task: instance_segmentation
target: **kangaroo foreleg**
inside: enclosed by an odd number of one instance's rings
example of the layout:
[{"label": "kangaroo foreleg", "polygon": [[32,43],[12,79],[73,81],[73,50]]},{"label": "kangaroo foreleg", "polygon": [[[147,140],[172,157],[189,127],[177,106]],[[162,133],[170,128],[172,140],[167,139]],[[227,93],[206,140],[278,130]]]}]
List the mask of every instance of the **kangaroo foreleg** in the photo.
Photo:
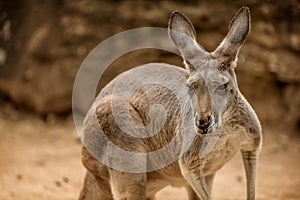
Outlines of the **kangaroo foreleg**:
[{"label": "kangaroo foreleg", "polygon": [[247,200],[254,200],[255,198],[255,186],[256,172],[256,168],[258,157],[258,151],[242,151],[242,156],[245,170],[246,174],[247,184]]}]

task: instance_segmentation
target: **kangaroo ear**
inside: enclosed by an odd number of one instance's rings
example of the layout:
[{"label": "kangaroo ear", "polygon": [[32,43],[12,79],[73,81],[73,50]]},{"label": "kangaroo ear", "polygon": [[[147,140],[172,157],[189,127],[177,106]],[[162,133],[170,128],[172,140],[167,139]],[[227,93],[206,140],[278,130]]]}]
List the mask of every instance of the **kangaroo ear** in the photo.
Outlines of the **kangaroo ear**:
[{"label": "kangaroo ear", "polygon": [[250,11],[248,7],[242,7],[236,14],[234,18],[232,20],[229,26],[229,30],[227,35],[219,46],[214,52],[218,56],[224,56],[231,61],[235,60],[238,53],[239,49],[244,42],[250,30],[250,19],[251,21]]},{"label": "kangaroo ear", "polygon": [[171,14],[169,22],[168,31],[169,29],[169,36],[174,43],[178,48],[181,53],[183,58],[186,63],[193,63],[193,59],[200,56],[205,54],[205,51],[200,47],[196,41],[196,32],[193,26],[189,20],[189,19],[184,16],[184,15],[177,11],[173,11]]},{"label": "kangaroo ear", "polygon": [[180,43],[179,36],[181,35],[177,35],[176,32],[183,34],[188,37],[189,37],[194,40],[196,40],[196,32],[192,24],[188,18],[178,11],[173,11],[171,14],[169,22],[169,33],[171,38],[176,45]]}]

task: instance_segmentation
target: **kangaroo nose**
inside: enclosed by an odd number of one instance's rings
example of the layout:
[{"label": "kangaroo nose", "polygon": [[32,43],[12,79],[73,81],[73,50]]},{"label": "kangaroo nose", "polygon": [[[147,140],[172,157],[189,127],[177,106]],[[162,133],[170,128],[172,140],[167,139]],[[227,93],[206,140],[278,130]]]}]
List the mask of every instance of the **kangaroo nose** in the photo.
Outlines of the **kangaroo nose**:
[{"label": "kangaroo nose", "polygon": [[201,129],[203,133],[206,133],[208,128],[210,125],[212,120],[211,116],[208,116],[199,120],[196,120],[196,125],[198,129],[199,127],[200,131]]}]

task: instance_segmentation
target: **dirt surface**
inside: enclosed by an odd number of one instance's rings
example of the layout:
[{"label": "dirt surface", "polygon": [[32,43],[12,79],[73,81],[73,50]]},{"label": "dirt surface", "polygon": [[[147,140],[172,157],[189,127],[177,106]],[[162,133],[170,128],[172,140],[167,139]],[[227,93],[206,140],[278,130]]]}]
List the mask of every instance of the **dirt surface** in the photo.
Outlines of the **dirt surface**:
[{"label": "dirt surface", "polygon": [[[84,174],[85,171],[80,160],[80,144],[73,123],[71,119],[57,122],[53,119],[49,119],[45,122],[38,118],[34,117],[24,117],[17,119],[8,119],[4,116],[0,116],[0,200],[17,199],[43,199],[60,200],[77,199],[81,188]],[[265,127],[264,134],[264,142],[262,154],[260,160],[257,179],[257,199],[300,199],[300,175],[299,171],[300,161],[299,157],[300,149],[300,138],[287,136],[285,132],[275,129]],[[236,155],[232,160],[217,173],[213,191],[213,199],[245,199],[245,178],[241,159],[240,155]],[[187,199],[184,188],[173,188],[169,187],[161,191],[158,195],[158,199],[165,199],[176,200]]]}]

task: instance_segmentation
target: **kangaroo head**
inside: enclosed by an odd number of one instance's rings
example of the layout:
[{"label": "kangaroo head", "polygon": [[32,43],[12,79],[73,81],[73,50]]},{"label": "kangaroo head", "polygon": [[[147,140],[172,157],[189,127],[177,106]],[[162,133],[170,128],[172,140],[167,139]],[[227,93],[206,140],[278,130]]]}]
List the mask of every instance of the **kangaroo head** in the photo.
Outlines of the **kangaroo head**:
[{"label": "kangaroo head", "polygon": [[192,24],[184,15],[177,11],[175,11],[171,14],[169,22],[169,36],[178,48],[181,54],[189,74],[186,81],[186,84],[190,92],[190,100],[192,104],[194,114],[195,124],[199,133],[206,133],[210,130],[221,127],[223,122],[223,116],[226,111],[233,106],[235,96],[237,95],[238,89],[234,69],[236,66],[238,52],[241,46],[244,42],[250,30],[250,13],[248,7],[242,7],[236,14],[230,23],[228,33],[219,46],[212,52],[205,51],[196,41],[196,32]]}]

